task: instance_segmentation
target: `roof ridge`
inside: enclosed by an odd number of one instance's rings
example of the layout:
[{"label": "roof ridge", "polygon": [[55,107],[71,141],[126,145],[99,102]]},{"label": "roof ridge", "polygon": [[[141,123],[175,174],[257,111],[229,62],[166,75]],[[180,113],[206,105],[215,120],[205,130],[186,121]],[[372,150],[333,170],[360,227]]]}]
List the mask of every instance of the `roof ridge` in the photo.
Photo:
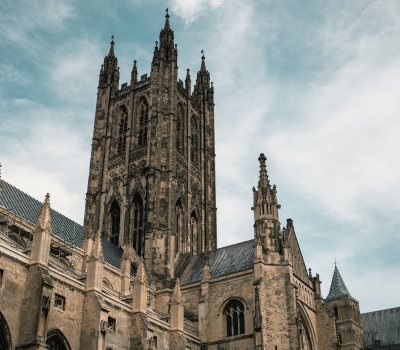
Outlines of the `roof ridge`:
[{"label": "roof ridge", "polygon": [[[35,201],[41,206],[43,204],[40,201],[28,194],[16,187],[6,181],[2,180],[2,182],[7,184],[9,186],[18,191],[22,193],[31,199]],[[52,208],[51,207],[51,212],[53,212],[71,221],[79,226],[84,227],[84,226],[78,223],[74,220],[68,217],[56,210]],[[12,210],[6,207],[5,208],[11,211]],[[15,215],[22,216],[18,214],[17,214]]]},{"label": "roof ridge", "polygon": [[373,311],[362,313],[361,314],[361,315],[365,315],[374,313],[388,311],[398,309],[400,308],[400,306],[396,307],[390,308],[387,309],[384,309]]},{"label": "roof ridge", "polygon": [[[222,249],[227,248],[238,245],[250,242],[250,241],[254,241],[254,237],[253,239],[251,239],[244,241],[236,243],[229,245],[219,248],[212,250],[208,251],[210,252]],[[202,252],[201,254],[203,254]]]}]

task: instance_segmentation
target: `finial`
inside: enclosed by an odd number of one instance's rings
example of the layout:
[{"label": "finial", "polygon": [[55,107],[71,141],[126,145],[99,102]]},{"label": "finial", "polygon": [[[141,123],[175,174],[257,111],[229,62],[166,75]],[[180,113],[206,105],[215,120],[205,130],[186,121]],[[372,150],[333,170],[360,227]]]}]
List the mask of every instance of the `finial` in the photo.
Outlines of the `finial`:
[{"label": "finial", "polygon": [[205,59],[204,53],[204,49],[202,50],[201,51],[202,55],[202,59]]},{"label": "finial", "polygon": [[309,268],[309,277],[312,278],[312,270],[313,269]]},{"label": "finial", "polygon": [[111,45],[114,45],[114,33],[111,38],[112,40]]},{"label": "finial", "polygon": [[170,17],[168,13],[168,6],[166,9],[166,16],[164,17],[169,18]]},{"label": "finial", "polygon": [[334,260],[335,260],[334,265],[335,263],[335,268],[337,268],[336,264],[337,265],[336,257]]}]

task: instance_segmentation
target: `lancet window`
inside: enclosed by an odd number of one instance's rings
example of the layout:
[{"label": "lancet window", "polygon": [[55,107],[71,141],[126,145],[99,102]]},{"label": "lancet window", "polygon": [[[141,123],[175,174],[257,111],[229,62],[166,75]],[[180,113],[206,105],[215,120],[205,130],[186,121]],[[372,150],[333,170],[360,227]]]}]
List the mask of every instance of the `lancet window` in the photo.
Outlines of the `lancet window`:
[{"label": "lancet window", "polygon": [[225,309],[225,313],[227,332],[227,336],[233,336],[246,333],[245,332],[244,309],[243,305],[239,300],[234,300],[229,303]]},{"label": "lancet window", "polygon": [[176,216],[176,237],[175,250],[176,254],[180,252],[182,252],[183,240],[183,212],[182,205],[180,199],[179,199],[176,204],[175,214]]},{"label": "lancet window", "polygon": [[196,165],[198,165],[198,127],[196,118],[192,117],[191,120],[191,161]]},{"label": "lancet window", "polygon": [[198,253],[197,248],[197,220],[195,211],[193,211],[191,215],[190,228],[190,250],[192,254]]},{"label": "lancet window", "polygon": [[49,335],[48,335],[46,343],[48,345],[48,349],[51,350],[69,350],[69,346],[65,343],[67,343],[66,340],[62,339],[62,337],[58,334],[61,332],[57,331]]},{"label": "lancet window", "polygon": [[120,225],[120,208],[118,203],[115,199],[112,203],[110,211],[111,221],[111,234],[110,238],[111,243],[112,243],[118,246],[119,245]]},{"label": "lancet window", "polygon": [[146,101],[143,101],[139,110],[139,116],[138,137],[138,143],[139,145],[143,145],[147,143],[147,127],[149,119],[148,118],[148,105]]},{"label": "lancet window", "polygon": [[144,241],[143,240],[144,236],[143,235],[144,230],[143,223],[143,203],[140,195],[136,193],[134,197],[134,200],[132,208],[133,231],[133,247],[138,255],[138,256],[142,256],[143,251],[142,251]]},{"label": "lancet window", "polygon": [[117,149],[118,153],[124,153],[126,150],[126,142],[127,132],[128,120],[128,116],[126,108],[122,108],[120,114],[118,126],[118,147]]},{"label": "lancet window", "polygon": [[178,105],[177,124],[176,141],[176,145],[177,149],[181,151],[183,154],[184,140],[184,124],[183,119],[184,121],[183,115],[183,111],[181,105]]}]

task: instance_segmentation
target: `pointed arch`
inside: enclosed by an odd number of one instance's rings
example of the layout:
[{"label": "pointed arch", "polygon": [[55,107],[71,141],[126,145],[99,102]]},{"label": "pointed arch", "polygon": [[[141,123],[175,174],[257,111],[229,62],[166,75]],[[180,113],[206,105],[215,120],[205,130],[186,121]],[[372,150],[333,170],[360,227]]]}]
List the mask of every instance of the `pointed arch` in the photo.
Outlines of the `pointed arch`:
[{"label": "pointed arch", "polygon": [[139,101],[138,105],[137,114],[137,141],[138,145],[143,145],[147,144],[147,131],[149,119],[149,105],[147,99],[143,96]]},{"label": "pointed arch", "polygon": [[111,204],[110,211],[110,226],[111,224],[110,231],[110,242],[116,245],[119,246],[120,227],[121,211],[120,206],[117,200],[115,198]]},{"label": "pointed arch", "polygon": [[109,288],[114,289],[110,281],[105,277],[104,276],[102,283],[103,281],[103,284]]},{"label": "pointed arch", "polygon": [[198,221],[196,213],[196,212],[195,208],[191,213],[190,220],[190,251],[192,255],[198,254],[199,253],[198,248]]},{"label": "pointed arch", "polygon": [[308,340],[309,350],[316,350],[317,348],[316,338],[316,334],[314,329],[312,325],[312,322],[306,310],[302,304],[298,299],[296,303],[299,318],[304,329],[305,334],[300,334],[303,338],[303,340]]},{"label": "pointed arch", "polygon": [[176,203],[175,210],[176,221],[175,224],[176,233],[175,242],[175,254],[181,253],[183,250],[183,220],[183,208],[181,198],[179,198]]},{"label": "pointed arch", "polygon": [[58,329],[54,329],[50,331],[49,331],[47,335],[46,343],[49,347],[49,350],[71,350],[70,344],[64,334]]},{"label": "pointed arch", "polygon": [[176,138],[176,147],[182,154],[184,151],[184,111],[181,103],[178,103],[177,110],[177,119]]},{"label": "pointed arch", "polygon": [[11,350],[12,348],[12,342],[11,333],[7,322],[1,311],[0,312],[0,349],[3,350]]},{"label": "pointed arch", "polygon": [[131,223],[132,241],[132,245],[138,256],[142,256],[144,253],[143,249],[144,245],[144,219],[143,200],[141,195],[136,191],[132,197],[131,214]]},{"label": "pointed arch", "polygon": [[118,154],[122,154],[126,152],[126,143],[128,124],[128,113],[127,109],[124,104],[119,110],[117,114],[117,141],[118,139],[117,146],[117,152]]}]

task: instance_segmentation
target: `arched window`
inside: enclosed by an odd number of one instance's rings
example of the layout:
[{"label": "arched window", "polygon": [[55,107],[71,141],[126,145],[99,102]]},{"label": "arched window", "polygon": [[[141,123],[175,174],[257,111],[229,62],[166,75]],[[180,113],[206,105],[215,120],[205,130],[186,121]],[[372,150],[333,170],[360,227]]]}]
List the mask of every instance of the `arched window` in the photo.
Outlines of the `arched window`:
[{"label": "arched window", "polygon": [[193,116],[191,119],[191,160],[196,166],[198,162],[198,130],[197,121]]},{"label": "arched window", "polygon": [[10,331],[7,323],[2,313],[0,311],[0,349],[3,350],[11,350],[12,348]]},{"label": "arched window", "polygon": [[334,309],[334,313],[336,318],[338,318],[338,309],[335,305]]},{"label": "arched window", "polygon": [[147,125],[149,120],[148,119],[148,105],[146,101],[144,101],[141,105],[139,112],[139,117],[138,138],[138,143],[139,145],[143,145],[147,143]]},{"label": "arched window", "polygon": [[47,349],[52,350],[70,350],[70,346],[69,346],[68,342],[62,333],[58,330],[53,330],[47,335],[47,339],[46,344],[50,347]]},{"label": "arched window", "polygon": [[138,255],[138,256],[142,256],[143,244],[144,243],[143,236],[144,229],[143,224],[143,203],[140,195],[137,193],[135,193],[132,209],[133,231],[133,247]]},{"label": "arched window", "polygon": [[123,153],[126,151],[126,140],[128,121],[128,116],[126,108],[125,107],[121,109],[118,126],[118,154]]},{"label": "arched window", "polygon": [[176,204],[176,211],[175,209],[176,215],[176,241],[175,252],[176,254],[182,251],[183,241],[183,211],[181,201],[179,198]]},{"label": "arched window", "polygon": [[184,121],[183,115],[183,111],[181,105],[178,105],[177,122],[176,142],[176,146],[178,150],[180,150],[183,154],[184,140],[184,126],[183,119]]},{"label": "arched window", "polygon": [[120,208],[118,203],[115,199],[112,203],[110,212],[111,216],[111,243],[112,243],[118,246],[119,244],[120,224]]},{"label": "arched window", "polygon": [[197,248],[197,220],[195,211],[193,211],[191,215],[190,230],[190,252],[193,254],[198,253]]},{"label": "arched window", "polygon": [[244,307],[242,303],[238,300],[234,300],[229,303],[225,309],[225,313],[227,330],[227,336],[233,336],[246,333],[245,332],[244,311]]}]

